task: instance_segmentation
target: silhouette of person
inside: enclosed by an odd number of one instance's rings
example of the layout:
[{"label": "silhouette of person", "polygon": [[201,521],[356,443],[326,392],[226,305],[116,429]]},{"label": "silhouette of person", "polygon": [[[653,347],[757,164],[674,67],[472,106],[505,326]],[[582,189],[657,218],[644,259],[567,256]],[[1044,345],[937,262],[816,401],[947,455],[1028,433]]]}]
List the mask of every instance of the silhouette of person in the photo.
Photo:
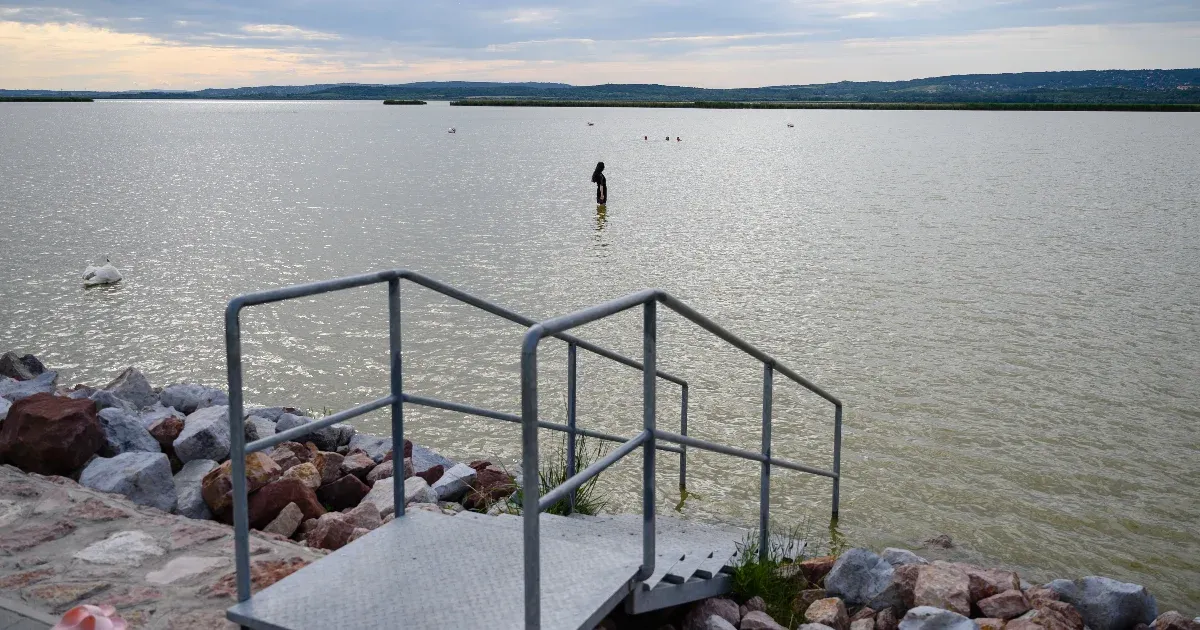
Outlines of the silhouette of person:
[{"label": "silhouette of person", "polygon": [[604,167],[604,162],[599,162],[595,168],[592,177],[592,182],[597,185],[596,199],[597,203],[602,205],[606,204],[607,196],[607,188],[606,179],[603,173]]}]

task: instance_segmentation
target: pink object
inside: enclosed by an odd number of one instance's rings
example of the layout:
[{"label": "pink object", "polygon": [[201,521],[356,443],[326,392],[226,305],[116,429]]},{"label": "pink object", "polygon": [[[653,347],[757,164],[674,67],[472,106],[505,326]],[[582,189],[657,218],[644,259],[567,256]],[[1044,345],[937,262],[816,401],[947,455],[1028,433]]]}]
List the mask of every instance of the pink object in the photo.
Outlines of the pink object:
[{"label": "pink object", "polygon": [[73,608],[65,613],[59,622],[50,630],[127,630],[127,622],[118,614],[113,606],[80,605]]}]

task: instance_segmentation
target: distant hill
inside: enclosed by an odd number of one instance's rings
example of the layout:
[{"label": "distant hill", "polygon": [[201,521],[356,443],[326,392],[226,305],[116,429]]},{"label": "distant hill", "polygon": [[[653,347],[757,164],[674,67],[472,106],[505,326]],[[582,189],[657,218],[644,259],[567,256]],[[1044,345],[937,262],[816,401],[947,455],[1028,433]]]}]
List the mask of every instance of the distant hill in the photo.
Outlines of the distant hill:
[{"label": "distant hill", "polygon": [[1200,104],[1200,68],[1173,70],[1108,70],[959,75],[890,82],[849,82],[726,89],[713,89],[652,84],[614,84],[579,86],[558,83],[424,82],[391,85],[350,83],[300,86],[267,86],[232,88],[211,88],[192,92],[174,91],[110,92],[27,90],[0,90],[0,96],[62,96],[117,99],[245,99],[264,100],[287,99],[318,100],[458,100],[480,98],[541,99],[603,101],[812,101],[948,103],[971,102],[1017,103],[1157,103]]}]

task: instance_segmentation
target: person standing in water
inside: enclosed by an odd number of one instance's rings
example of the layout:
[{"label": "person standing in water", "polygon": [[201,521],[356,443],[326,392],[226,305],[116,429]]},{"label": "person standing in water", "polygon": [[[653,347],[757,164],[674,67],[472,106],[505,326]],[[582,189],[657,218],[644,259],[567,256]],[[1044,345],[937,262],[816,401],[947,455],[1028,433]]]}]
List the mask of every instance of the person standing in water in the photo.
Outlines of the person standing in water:
[{"label": "person standing in water", "polygon": [[606,179],[603,173],[604,167],[604,162],[599,162],[595,168],[592,177],[592,182],[597,185],[596,199],[598,204],[602,205],[606,204],[607,198],[607,190]]}]

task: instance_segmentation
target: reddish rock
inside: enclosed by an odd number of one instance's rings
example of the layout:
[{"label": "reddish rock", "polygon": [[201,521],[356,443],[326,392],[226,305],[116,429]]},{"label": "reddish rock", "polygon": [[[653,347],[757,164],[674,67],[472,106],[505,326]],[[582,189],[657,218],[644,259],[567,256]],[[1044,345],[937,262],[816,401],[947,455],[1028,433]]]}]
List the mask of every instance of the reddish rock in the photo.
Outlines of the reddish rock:
[{"label": "reddish rock", "polygon": [[1065,602],[1042,599],[1035,608],[1037,614],[1033,617],[1033,621],[1047,630],[1084,630],[1084,624],[1081,614],[1071,605]]},{"label": "reddish rock", "polygon": [[476,509],[487,506],[501,498],[508,496],[516,490],[512,477],[502,470],[494,466],[490,466],[477,471],[476,479],[462,503],[467,509]]},{"label": "reddish rock", "polygon": [[164,595],[162,591],[152,587],[142,586],[132,586],[106,593],[103,597],[96,600],[99,605],[110,605],[121,610],[162,599]]},{"label": "reddish rock", "polygon": [[1188,618],[1177,611],[1168,611],[1157,617],[1150,627],[1154,630],[1200,630],[1200,622]]},{"label": "reddish rock", "polygon": [[248,503],[249,523],[251,528],[262,529],[272,522],[289,503],[296,503],[306,519],[320,517],[325,511],[313,490],[309,488],[299,479],[288,478],[274,481],[251,495]]},{"label": "reddish rock", "polygon": [[348,543],[355,529],[353,525],[344,520],[344,515],[333,513],[328,513],[319,519],[314,527],[306,536],[306,541],[309,547],[333,550],[339,549]]},{"label": "reddish rock", "polygon": [[687,630],[700,630],[709,627],[707,623],[710,616],[716,615],[736,627],[740,621],[739,607],[734,601],[721,597],[716,597],[699,601],[692,605],[684,617],[683,628]]},{"label": "reddish rock", "polygon": [[817,623],[825,625],[836,630],[848,630],[850,622],[846,607],[840,598],[833,597],[818,600],[811,604],[804,614],[806,620],[810,623]]},{"label": "reddish rock", "polygon": [[305,462],[291,468],[283,473],[284,478],[298,478],[310,488],[315,490],[322,485],[322,480],[321,473],[314,464],[313,462]]},{"label": "reddish rock", "polygon": [[914,607],[914,593],[921,566],[925,565],[910,564],[898,566],[894,568],[892,582],[896,589],[903,608],[898,616],[902,617],[904,612]]},{"label": "reddish rock", "polygon": [[970,580],[967,574],[958,568],[944,563],[935,563],[928,565],[919,565],[918,577],[913,592],[915,606],[929,606],[949,610],[968,617],[971,613],[970,588]]},{"label": "reddish rock", "polygon": [[371,489],[356,476],[352,474],[346,474],[333,483],[322,486],[316,491],[316,495],[322,504],[327,505],[331,510],[339,511],[357,506]]},{"label": "reddish rock", "polygon": [[407,479],[413,476],[414,472],[412,458],[408,457],[403,460],[404,464],[403,478]]},{"label": "reddish rock", "polygon": [[79,583],[47,584],[33,587],[25,591],[26,599],[32,600],[56,613],[62,613],[84,598],[89,598],[107,589],[111,585],[106,582],[84,582]]},{"label": "reddish rock", "polygon": [[272,453],[283,451],[290,451],[301,462],[306,462],[311,461],[316,455],[306,446],[296,442],[283,442],[276,446]]},{"label": "reddish rock", "polygon": [[39,582],[56,574],[56,570],[52,568],[44,568],[15,574],[0,578],[0,592],[18,589]]},{"label": "reddish rock", "polygon": [[472,468],[478,472],[492,466],[491,462],[487,460],[474,460],[467,465]]},{"label": "reddish rock", "polygon": [[1003,630],[1046,630],[1044,627],[1028,619],[1019,618],[1008,622],[1003,626]]},{"label": "reddish rock", "polygon": [[383,524],[378,510],[372,503],[364,503],[356,507],[345,512],[345,520],[351,524],[356,528],[361,528],[370,531],[379,527]]},{"label": "reddish rock", "polygon": [[282,449],[278,447],[271,451],[269,455],[281,468],[285,472],[298,465],[303,463],[290,449]]},{"label": "reddish rock", "polygon": [[[405,438],[404,443],[404,458],[411,458],[412,454],[413,446],[411,441]],[[393,450],[389,449],[383,460],[384,461],[389,461],[393,460]]]},{"label": "reddish rock", "polygon": [[1043,587],[1034,587],[1024,592],[1026,596],[1033,606],[1037,606],[1040,600],[1060,601],[1060,597],[1058,593],[1051,589]]},{"label": "reddish rock", "polygon": [[346,544],[348,544],[370,533],[371,530],[364,528],[360,528],[356,527],[353,530]]},{"label": "reddish rock", "polygon": [[153,424],[149,429],[149,433],[158,441],[164,452],[173,452],[173,444],[182,432],[184,428],[184,419],[173,416],[169,416]]},{"label": "reddish rock", "polygon": [[765,602],[760,596],[754,596],[739,607],[739,612],[743,618],[748,612],[755,611],[766,611],[766,606]]},{"label": "reddish rock", "polygon": [[125,511],[108,505],[102,501],[94,498],[89,498],[66,511],[65,516],[72,519],[99,522],[105,522],[130,517],[129,513]]},{"label": "reddish rock", "polygon": [[859,610],[850,617],[850,622],[852,623],[856,621],[867,619],[874,619],[877,613],[878,612],[869,607],[864,607]]},{"label": "reddish rock", "polygon": [[31,525],[12,531],[4,531],[4,535],[0,539],[0,551],[14,553],[26,550],[41,544],[62,538],[75,531],[76,527],[73,523],[66,521],[58,521],[52,523]]},{"label": "reddish rock", "polygon": [[787,630],[765,612],[761,611],[750,611],[741,621],[738,627],[741,630]]},{"label": "reddish rock", "polygon": [[0,463],[10,463],[25,471],[46,475],[69,475],[82,467],[105,443],[105,436],[99,421],[94,401],[87,399],[77,400],[57,397],[48,393],[39,393],[13,403],[6,418],[0,425]]},{"label": "reddish rock", "polygon": [[818,585],[830,571],[836,561],[836,557],[832,556],[825,556],[802,561],[799,566],[802,574],[810,585]]},{"label": "reddish rock", "polygon": [[852,621],[850,626],[850,630],[875,630],[875,622],[873,617]]},{"label": "reddish rock", "polygon": [[317,456],[311,461],[321,474],[321,481],[322,485],[332,483],[338,479],[341,475],[341,466],[346,456],[333,452],[319,452]]},{"label": "reddish rock", "polygon": [[365,480],[368,484],[373,486],[375,482],[379,480],[393,477],[394,473],[394,461],[385,461],[372,469],[367,475]]},{"label": "reddish rock", "polygon": [[424,471],[413,473],[418,477],[424,479],[428,485],[432,486],[436,482],[444,475],[444,468],[442,464],[437,464]]},{"label": "reddish rock", "polygon": [[826,593],[824,589],[809,589],[800,592],[794,599],[792,603],[793,612],[798,618],[802,618],[807,609],[816,601],[826,598]]},{"label": "reddish rock", "polygon": [[[201,483],[201,494],[205,502],[215,515],[226,515],[232,508],[232,463],[230,459],[207,473]],[[247,491],[253,492],[280,478],[283,471],[276,461],[262,452],[254,452],[245,456]]]},{"label": "reddish rock", "polygon": [[993,618],[976,618],[971,621],[974,621],[978,630],[1004,630],[1006,623],[1005,619]]},{"label": "reddish rock", "polygon": [[[307,565],[310,561],[300,558],[294,557],[281,560],[270,560],[256,561],[251,564],[251,581],[252,591],[256,592],[270,586]],[[235,573],[231,573],[222,577],[214,584],[201,591],[201,595],[212,598],[235,598],[237,590]]]},{"label": "reddish rock", "polygon": [[1005,619],[1012,619],[1018,617],[1032,608],[1030,602],[1020,590],[1011,589],[976,602],[978,607],[985,617]]},{"label": "reddish rock", "polygon": [[171,535],[171,550],[178,550],[221,538],[230,534],[229,530],[216,525],[206,525],[190,523],[182,523],[172,528]]},{"label": "reddish rock", "polygon": [[361,480],[365,480],[367,476],[376,465],[373,459],[363,451],[359,450],[355,450],[345,457],[341,465],[341,473],[344,475],[348,474],[353,475]]},{"label": "reddish rock", "polygon": [[899,624],[896,613],[890,607],[881,611],[876,615],[875,622],[875,630],[898,630]]}]

